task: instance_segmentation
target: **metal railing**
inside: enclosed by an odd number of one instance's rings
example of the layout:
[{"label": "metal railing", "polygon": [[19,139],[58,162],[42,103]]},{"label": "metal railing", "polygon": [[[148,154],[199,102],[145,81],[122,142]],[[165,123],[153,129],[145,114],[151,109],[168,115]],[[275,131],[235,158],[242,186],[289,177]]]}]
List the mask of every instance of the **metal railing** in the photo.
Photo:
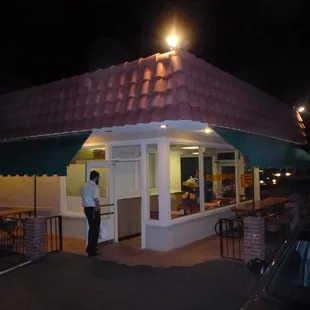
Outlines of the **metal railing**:
[{"label": "metal railing", "polygon": [[265,223],[265,260],[270,261],[277,252],[289,234],[290,232],[290,221],[284,218],[288,210],[284,210],[283,212],[278,212],[271,214],[268,216],[264,217]]},{"label": "metal railing", "polygon": [[62,251],[63,247],[63,243],[62,222],[62,216],[60,215],[56,215],[58,216],[53,216],[45,218],[46,224],[46,230],[45,234],[46,242],[46,248],[45,252],[48,253],[56,252],[58,251]]},{"label": "metal railing", "polygon": [[6,256],[12,254],[16,254],[25,255],[25,219],[16,218],[10,217],[0,217],[0,256]]},{"label": "metal railing", "polygon": [[244,229],[243,220],[236,218],[220,218],[215,227],[216,234],[220,237],[220,253],[222,258],[230,259],[234,260],[243,261],[244,259],[244,241],[243,243]]}]

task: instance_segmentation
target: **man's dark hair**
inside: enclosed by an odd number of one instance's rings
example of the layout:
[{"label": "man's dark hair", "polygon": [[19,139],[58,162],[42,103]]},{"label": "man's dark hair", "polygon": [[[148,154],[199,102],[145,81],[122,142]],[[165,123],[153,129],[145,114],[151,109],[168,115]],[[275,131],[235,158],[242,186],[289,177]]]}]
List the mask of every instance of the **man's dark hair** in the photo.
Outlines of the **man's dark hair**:
[{"label": "man's dark hair", "polygon": [[97,178],[99,178],[99,172],[98,172],[94,170],[92,172],[91,170],[90,176],[90,180],[92,180],[92,181]]}]

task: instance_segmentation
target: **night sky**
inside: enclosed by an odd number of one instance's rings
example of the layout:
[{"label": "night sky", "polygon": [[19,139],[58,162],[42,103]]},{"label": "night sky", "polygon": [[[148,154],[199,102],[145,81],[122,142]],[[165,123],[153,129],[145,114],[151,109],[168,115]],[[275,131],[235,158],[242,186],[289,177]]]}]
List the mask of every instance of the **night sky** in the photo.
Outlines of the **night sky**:
[{"label": "night sky", "polygon": [[310,76],[310,0],[249,0],[153,1],[128,1],[90,0],[18,1],[11,0],[0,9],[1,46],[0,71],[0,92],[2,93],[48,82],[116,64],[168,50],[165,44],[165,39],[173,24],[183,37],[192,42],[191,52],[218,67],[233,74],[290,104],[297,104],[307,101],[310,88],[309,84]]}]

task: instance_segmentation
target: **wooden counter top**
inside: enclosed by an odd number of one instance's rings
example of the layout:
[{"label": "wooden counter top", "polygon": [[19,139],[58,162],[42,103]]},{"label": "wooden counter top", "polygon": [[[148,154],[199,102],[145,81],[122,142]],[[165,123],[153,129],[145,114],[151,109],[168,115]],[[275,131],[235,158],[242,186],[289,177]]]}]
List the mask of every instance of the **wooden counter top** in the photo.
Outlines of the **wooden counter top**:
[{"label": "wooden counter top", "polygon": [[259,201],[250,201],[246,203],[236,205],[230,209],[234,212],[247,213],[251,213],[261,211],[269,207],[274,206],[279,204],[283,204],[288,201],[288,197],[272,197]]}]

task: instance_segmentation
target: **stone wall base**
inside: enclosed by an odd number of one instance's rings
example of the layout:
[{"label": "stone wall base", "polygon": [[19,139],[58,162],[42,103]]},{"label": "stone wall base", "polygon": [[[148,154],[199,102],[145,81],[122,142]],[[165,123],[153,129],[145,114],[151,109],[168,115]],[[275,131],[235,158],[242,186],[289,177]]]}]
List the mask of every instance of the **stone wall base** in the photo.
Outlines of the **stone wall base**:
[{"label": "stone wall base", "polygon": [[244,220],[244,258],[246,263],[253,258],[265,259],[265,222],[263,218],[259,217],[245,217]]},{"label": "stone wall base", "polygon": [[45,256],[45,249],[46,245],[45,234],[46,229],[45,218],[41,217],[35,218],[28,218],[25,222],[25,254],[27,260],[32,261],[39,259]]}]

